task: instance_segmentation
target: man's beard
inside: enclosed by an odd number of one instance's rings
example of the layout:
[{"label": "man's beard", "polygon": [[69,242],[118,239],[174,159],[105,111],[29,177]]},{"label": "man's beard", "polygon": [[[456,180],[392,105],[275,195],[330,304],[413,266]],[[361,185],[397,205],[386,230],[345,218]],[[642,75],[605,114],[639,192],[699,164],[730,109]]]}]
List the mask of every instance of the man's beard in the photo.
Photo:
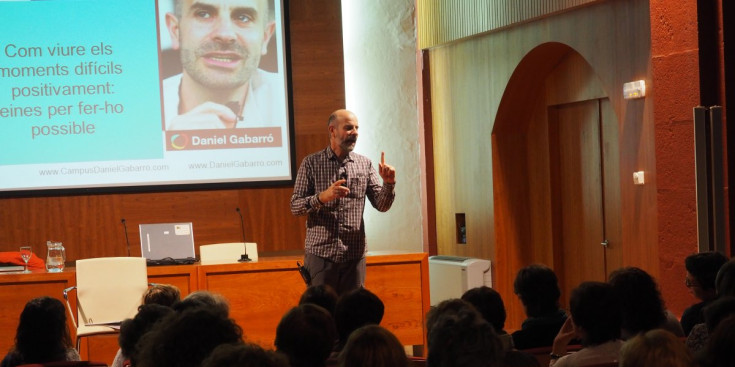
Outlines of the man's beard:
[{"label": "man's beard", "polygon": [[[181,62],[184,69],[193,80],[202,86],[213,89],[234,89],[244,85],[248,82],[258,66],[260,59],[260,54],[251,55],[248,49],[237,43],[225,44],[218,42],[206,42],[195,49],[187,48],[181,48]],[[196,63],[210,52],[233,52],[240,56],[239,62],[244,63],[238,68],[234,70],[219,69]]]},{"label": "man's beard", "polygon": [[343,140],[342,141],[340,145],[340,146],[344,151],[349,152],[353,151],[356,144],[356,142],[357,138],[347,138]]}]

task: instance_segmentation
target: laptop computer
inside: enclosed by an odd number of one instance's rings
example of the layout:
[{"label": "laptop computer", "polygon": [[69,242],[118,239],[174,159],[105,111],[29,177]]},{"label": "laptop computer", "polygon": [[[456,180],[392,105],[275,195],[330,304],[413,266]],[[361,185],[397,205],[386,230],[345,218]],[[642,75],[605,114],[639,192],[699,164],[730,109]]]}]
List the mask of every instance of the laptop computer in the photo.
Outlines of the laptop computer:
[{"label": "laptop computer", "polygon": [[191,222],[183,222],[181,223],[168,223],[140,224],[141,253],[142,257],[146,258],[148,265],[167,265],[190,264],[196,262],[193,235],[193,228]]}]

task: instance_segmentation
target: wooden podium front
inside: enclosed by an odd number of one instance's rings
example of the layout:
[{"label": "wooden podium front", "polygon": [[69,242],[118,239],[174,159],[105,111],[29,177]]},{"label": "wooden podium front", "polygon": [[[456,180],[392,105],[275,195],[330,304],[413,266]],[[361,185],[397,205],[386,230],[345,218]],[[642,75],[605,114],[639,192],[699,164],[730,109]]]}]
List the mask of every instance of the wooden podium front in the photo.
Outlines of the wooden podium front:
[{"label": "wooden podium front", "polygon": [[[188,265],[148,267],[148,278],[150,282],[171,284],[180,288],[183,297],[196,290],[208,290],[222,295],[230,301],[230,316],[242,327],[246,340],[272,349],[277,325],[283,314],[296,305],[306,287],[296,267],[296,261],[302,261],[302,256],[283,257],[261,257],[258,262],[212,265]],[[404,345],[425,346],[425,316],[429,308],[428,257],[427,253],[376,255],[367,257],[366,288],[375,293],[385,303],[385,314],[381,325],[394,333]],[[63,300],[62,289],[76,284],[74,269],[70,268],[61,273],[38,272],[29,274],[0,274],[0,351],[6,351],[12,346],[19,315],[27,301],[35,297],[46,295]],[[82,359],[111,363],[117,350],[117,336],[100,336],[82,339]]]}]

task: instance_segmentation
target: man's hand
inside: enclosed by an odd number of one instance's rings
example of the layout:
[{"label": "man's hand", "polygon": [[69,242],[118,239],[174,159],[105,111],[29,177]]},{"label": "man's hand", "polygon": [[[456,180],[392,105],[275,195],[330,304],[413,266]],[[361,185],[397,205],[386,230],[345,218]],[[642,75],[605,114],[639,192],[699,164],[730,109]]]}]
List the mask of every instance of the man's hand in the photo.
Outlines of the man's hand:
[{"label": "man's hand", "polygon": [[342,185],[346,183],[346,179],[341,179],[334,182],[330,187],[323,191],[319,195],[319,199],[322,203],[326,203],[333,200],[340,198],[346,197],[349,193],[350,189]]},{"label": "man's hand", "polygon": [[212,102],[206,102],[189,111],[172,119],[170,124],[167,129],[170,130],[184,130],[207,129],[211,129],[234,128],[237,122],[237,117],[233,111],[226,106]]},{"label": "man's hand", "polygon": [[379,173],[384,182],[391,184],[395,184],[395,176],[396,172],[394,167],[385,163],[385,156],[384,152],[381,152],[381,160],[379,164]]},{"label": "man's hand", "polygon": [[569,315],[555,338],[553,342],[552,349],[552,353],[558,355],[562,356],[566,354],[567,347],[572,339],[573,339],[577,336],[573,321],[571,315]]}]

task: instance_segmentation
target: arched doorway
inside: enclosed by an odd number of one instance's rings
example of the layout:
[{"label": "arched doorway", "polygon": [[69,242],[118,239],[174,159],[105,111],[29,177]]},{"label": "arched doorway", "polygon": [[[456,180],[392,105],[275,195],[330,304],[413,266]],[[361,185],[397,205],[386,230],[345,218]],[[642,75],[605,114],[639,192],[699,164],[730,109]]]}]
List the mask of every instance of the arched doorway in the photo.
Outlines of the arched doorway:
[{"label": "arched doorway", "polygon": [[[595,72],[581,55],[568,46],[558,43],[547,43],[535,48],[519,63],[508,84],[500,104],[492,135],[495,212],[497,280],[506,284],[498,286],[510,290],[518,268],[534,263],[543,263],[553,268],[559,277],[562,290],[562,304],[566,305],[570,290],[586,279],[604,281],[608,273],[622,264],[620,211],[620,189],[618,120],[605,91]],[[511,326],[520,324],[522,307],[515,297],[505,297]]]}]

